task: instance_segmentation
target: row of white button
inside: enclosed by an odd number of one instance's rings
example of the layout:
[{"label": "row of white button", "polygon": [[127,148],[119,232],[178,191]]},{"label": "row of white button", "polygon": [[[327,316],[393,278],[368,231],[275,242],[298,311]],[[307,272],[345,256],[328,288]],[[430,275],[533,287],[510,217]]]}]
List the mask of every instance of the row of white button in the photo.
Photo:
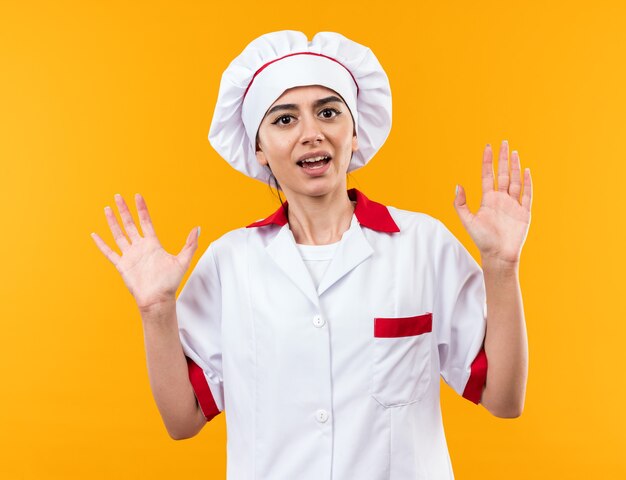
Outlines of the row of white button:
[{"label": "row of white button", "polygon": [[[329,416],[328,412],[323,409],[319,409],[316,413],[316,419],[319,423],[323,423],[327,421]],[[314,327],[320,328],[324,326],[326,322],[324,318],[320,315],[315,315],[312,320]]]}]

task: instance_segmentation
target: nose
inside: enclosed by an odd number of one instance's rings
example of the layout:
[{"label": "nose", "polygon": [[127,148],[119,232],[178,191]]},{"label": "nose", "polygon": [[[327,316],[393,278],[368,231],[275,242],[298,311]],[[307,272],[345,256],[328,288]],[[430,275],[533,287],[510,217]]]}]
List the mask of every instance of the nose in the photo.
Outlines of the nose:
[{"label": "nose", "polygon": [[310,115],[303,115],[301,119],[301,124],[302,128],[301,135],[301,143],[305,144],[309,143],[314,144],[318,142],[322,142],[325,138],[320,124],[317,119]]}]

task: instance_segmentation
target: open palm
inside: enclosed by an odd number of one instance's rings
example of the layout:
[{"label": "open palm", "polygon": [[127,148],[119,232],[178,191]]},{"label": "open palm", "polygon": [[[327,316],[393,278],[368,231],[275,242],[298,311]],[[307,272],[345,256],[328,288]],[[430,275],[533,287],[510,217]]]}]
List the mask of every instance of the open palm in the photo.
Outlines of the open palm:
[{"label": "open palm", "polygon": [[127,287],[135,299],[139,308],[144,309],[165,302],[175,300],[175,294],[190,263],[197,246],[198,228],[192,229],[181,252],[176,256],[170,254],[163,249],[155,233],[145,201],[141,195],[136,194],[135,198],[140,225],[144,236],[140,235],[124,199],[119,194],[114,197],[130,243],[124,235],[111,208],[106,206],[105,215],[115,241],[122,252],[122,256],[111,249],[96,233],[91,233],[92,237],[101,251],[114,265],[121,275]]},{"label": "open palm", "polygon": [[489,258],[509,263],[518,263],[521,251],[527,235],[531,219],[532,185],[529,168],[524,170],[523,193],[519,155],[515,150],[511,156],[509,174],[509,160],[508,143],[503,140],[500,150],[498,166],[497,188],[494,187],[493,154],[491,147],[487,145],[483,153],[482,174],[482,198],[480,208],[475,214],[471,213],[466,203],[465,191],[460,185],[454,204],[462,223],[479,249],[483,259]]}]

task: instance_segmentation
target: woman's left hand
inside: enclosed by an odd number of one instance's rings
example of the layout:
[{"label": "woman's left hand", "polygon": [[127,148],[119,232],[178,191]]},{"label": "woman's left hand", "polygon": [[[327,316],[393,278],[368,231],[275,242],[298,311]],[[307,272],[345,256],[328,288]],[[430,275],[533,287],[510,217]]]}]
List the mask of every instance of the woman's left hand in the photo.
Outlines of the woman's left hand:
[{"label": "woman's left hand", "polygon": [[521,170],[518,152],[514,150],[511,155],[509,176],[509,161],[508,142],[504,140],[500,148],[498,167],[497,190],[494,186],[493,154],[490,144],[486,146],[483,154],[482,171],[482,198],[480,208],[475,214],[471,213],[466,203],[466,192],[460,184],[453,204],[463,225],[479,249],[483,262],[492,260],[505,265],[518,265],[522,248],[527,235],[531,218],[532,184],[529,168],[524,170],[523,193],[520,198],[522,191]]}]

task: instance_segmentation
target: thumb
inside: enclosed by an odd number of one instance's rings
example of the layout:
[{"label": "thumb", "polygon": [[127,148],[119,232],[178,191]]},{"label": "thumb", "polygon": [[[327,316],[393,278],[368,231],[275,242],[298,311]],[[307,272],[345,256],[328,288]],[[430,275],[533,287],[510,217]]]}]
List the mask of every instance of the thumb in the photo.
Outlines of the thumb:
[{"label": "thumb", "polygon": [[468,207],[466,203],[466,196],[464,188],[460,185],[457,185],[456,189],[456,193],[454,201],[454,206],[460,219],[464,226],[466,226],[470,223],[473,216]]},{"label": "thumb", "polygon": [[200,226],[192,229],[187,238],[184,246],[179,253],[177,257],[184,264],[187,269],[191,261],[191,260],[198,246],[198,238],[200,234]]}]

